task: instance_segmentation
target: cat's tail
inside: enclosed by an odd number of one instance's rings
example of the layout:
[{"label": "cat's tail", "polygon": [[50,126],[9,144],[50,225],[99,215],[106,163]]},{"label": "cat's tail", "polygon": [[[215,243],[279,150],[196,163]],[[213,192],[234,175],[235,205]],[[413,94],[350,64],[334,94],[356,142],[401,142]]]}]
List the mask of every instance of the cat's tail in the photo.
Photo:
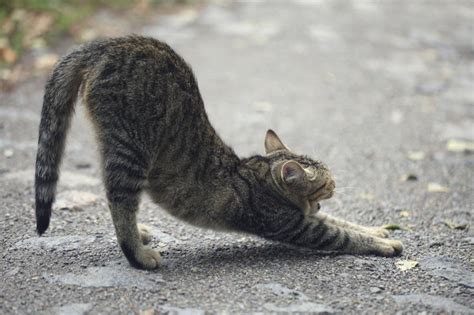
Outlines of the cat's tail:
[{"label": "cat's tail", "polygon": [[43,234],[49,226],[52,206],[55,198],[56,188],[59,176],[59,169],[65,145],[65,141],[66,135],[74,109],[74,106],[83,77],[87,67],[86,62],[85,51],[80,49],[70,53],[64,57],[57,63],[50,76],[46,84],[40,123],[35,175],[35,197],[36,219],[36,230],[39,235]]}]

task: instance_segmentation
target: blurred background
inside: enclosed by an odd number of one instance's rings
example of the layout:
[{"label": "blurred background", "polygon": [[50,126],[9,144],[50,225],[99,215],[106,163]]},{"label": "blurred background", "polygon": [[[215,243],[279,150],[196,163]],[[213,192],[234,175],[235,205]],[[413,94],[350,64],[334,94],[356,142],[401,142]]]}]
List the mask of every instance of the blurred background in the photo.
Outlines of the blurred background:
[{"label": "blurred background", "polygon": [[[111,18],[115,16],[127,17],[127,23],[141,23],[153,13],[175,10],[183,5],[200,3],[200,0],[138,0],[134,1],[128,0],[0,0],[0,89],[7,89],[22,76],[20,61],[27,51],[32,53],[38,58],[35,62],[36,68],[49,68],[58,58],[48,52],[48,47],[54,44],[58,45],[61,40],[69,39],[76,43],[92,40],[98,36],[112,36],[125,31],[126,26],[101,25],[101,18],[96,15],[104,14]],[[92,22],[95,15],[96,23]]]},{"label": "blurred background", "polygon": [[[196,0],[144,0],[138,1],[86,0],[0,0],[0,237],[2,279],[0,313],[29,313],[80,310],[93,313],[141,313],[149,315],[151,311],[230,312],[320,312],[360,313],[420,312],[473,313],[473,267],[474,149],[474,2],[470,0],[262,0],[258,1]],[[140,213],[141,221],[153,227],[155,246],[163,253],[165,266],[154,274],[129,270],[116,242],[100,178],[100,165],[92,129],[79,101],[68,140],[51,228],[45,238],[34,235],[33,184],[38,126],[46,77],[58,58],[80,43],[102,37],[119,36],[133,33],[149,36],[168,42],[193,67],[211,122],[221,136],[241,157],[263,152],[265,130],[272,127],[293,151],[323,160],[335,174],[336,196],[322,204],[322,211],[365,225],[392,224],[392,237],[404,241],[404,256],[393,260],[374,257],[325,256],[279,246],[252,237],[200,230],[174,220],[144,197]]]}]

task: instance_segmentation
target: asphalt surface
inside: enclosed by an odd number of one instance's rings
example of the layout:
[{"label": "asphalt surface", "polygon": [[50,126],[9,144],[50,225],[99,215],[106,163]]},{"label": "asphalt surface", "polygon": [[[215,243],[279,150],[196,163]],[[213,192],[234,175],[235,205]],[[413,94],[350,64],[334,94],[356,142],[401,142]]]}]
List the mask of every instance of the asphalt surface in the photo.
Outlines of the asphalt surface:
[{"label": "asphalt surface", "polygon": [[[242,156],[263,152],[263,138],[267,128],[276,130],[292,150],[326,161],[335,174],[339,194],[323,204],[321,210],[366,225],[399,224],[405,229],[393,231],[391,237],[404,241],[405,251],[401,258],[386,258],[327,254],[291,248],[244,235],[220,233],[198,229],[173,219],[144,197],[139,220],[153,228],[153,246],[161,251],[165,262],[158,271],[142,271],[131,269],[117,246],[103,191],[95,141],[80,104],[69,137],[56,206],[49,231],[41,239],[34,234],[33,198],[33,172],[39,119],[45,75],[30,78],[11,91],[0,93],[0,241],[1,257],[0,314],[27,313],[60,314],[163,313],[179,314],[300,312],[353,313],[474,313],[474,264],[472,227],[474,196],[474,155],[469,147],[474,139],[474,4],[470,1],[266,1],[255,3],[222,1],[201,7],[189,7],[167,16],[158,15],[132,31],[166,40],[193,66],[211,121],[224,140]],[[102,11],[96,19],[97,25],[128,25],[126,15],[121,20]],[[417,261],[417,266],[402,272],[395,263],[406,260]],[[417,180],[400,180],[406,174]],[[52,51],[64,53],[64,46]],[[118,34],[131,31],[125,27]]]}]

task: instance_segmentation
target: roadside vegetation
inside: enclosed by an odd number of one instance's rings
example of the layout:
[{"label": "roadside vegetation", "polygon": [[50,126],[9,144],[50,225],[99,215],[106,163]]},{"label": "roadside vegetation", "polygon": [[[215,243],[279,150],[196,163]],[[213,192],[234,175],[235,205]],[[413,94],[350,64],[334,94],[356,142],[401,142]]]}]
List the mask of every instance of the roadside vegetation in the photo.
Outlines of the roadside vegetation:
[{"label": "roadside vegetation", "polygon": [[[146,13],[149,9],[159,6],[169,6],[196,2],[191,0],[0,0],[0,91],[7,89],[16,81],[21,69],[16,69],[18,64],[25,52],[30,50],[45,51],[53,43],[64,36],[68,36],[79,42],[92,39],[96,35],[83,29],[84,21],[100,9],[125,13],[134,12]],[[37,63],[38,68],[47,68],[56,61],[54,55],[42,54]]]}]

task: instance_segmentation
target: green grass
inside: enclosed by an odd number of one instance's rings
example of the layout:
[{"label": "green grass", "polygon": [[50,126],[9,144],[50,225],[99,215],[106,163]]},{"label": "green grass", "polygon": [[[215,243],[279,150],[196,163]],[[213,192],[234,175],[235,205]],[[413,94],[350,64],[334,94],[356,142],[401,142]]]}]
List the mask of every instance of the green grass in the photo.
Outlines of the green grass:
[{"label": "green grass", "polygon": [[[28,49],[28,43],[24,42],[25,35],[28,31],[21,18],[16,19],[12,25],[11,21],[12,17],[19,12],[38,14],[47,14],[53,18],[53,23],[46,33],[41,35],[45,40],[49,41],[53,38],[65,33],[69,30],[71,26],[90,15],[99,8],[109,8],[118,10],[125,9],[137,4],[137,0],[0,0],[0,43],[6,43],[19,57],[24,49]],[[194,1],[186,0],[149,0],[149,4],[153,6],[160,4],[186,4]],[[0,54],[0,67],[5,66],[5,62]],[[7,22],[12,26],[7,31],[5,26]]]}]

